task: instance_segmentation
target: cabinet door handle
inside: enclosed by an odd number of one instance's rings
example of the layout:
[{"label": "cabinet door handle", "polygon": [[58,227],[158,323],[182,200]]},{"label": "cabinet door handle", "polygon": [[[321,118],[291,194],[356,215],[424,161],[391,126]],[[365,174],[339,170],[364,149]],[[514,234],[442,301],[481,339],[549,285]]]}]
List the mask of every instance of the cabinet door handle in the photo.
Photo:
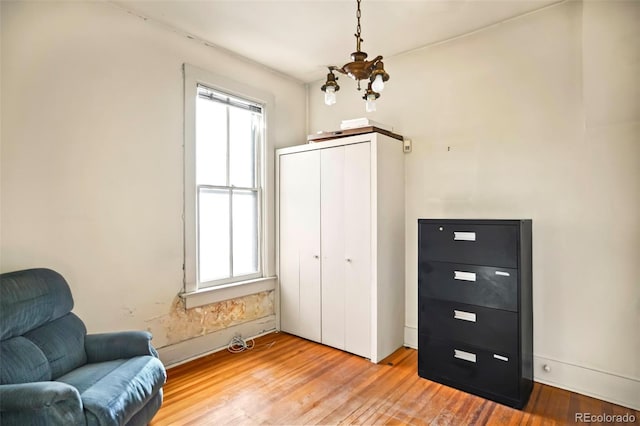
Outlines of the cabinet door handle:
[{"label": "cabinet door handle", "polygon": [[460,359],[471,362],[476,363],[476,354],[456,349],[454,349],[454,356],[455,358]]},{"label": "cabinet door handle", "polygon": [[476,282],[476,273],[459,271],[454,271],[454,280],[472,281]]},{"label": "cabinet door handle", "polygon": [[454,319],[462,320],[472,322],[476,322],[476,314],[471,312],[467,312],[465,311],[454,310]]},{"label": "cabinet door handle", "polygon": [[495,271],[495,275],[504,276],[510,276],[510,273],[509,272],[499,271]]},{"label": "cabinet door handle", "polygon": [[344,259],[346,260],[346,262],[350,263],[353,261],[351,260],[353,259],[349,258]]},{"label": "cabinet door handle", "polygon": [[319,255],[314,255],[314,257],[313,255],[314,259],[319,259]]},{"label": "cabinet door handle", "polygon": [[457,241],[476,241],[476,233],[474,232],[454,232],[454,240]]},{"label": "cabinet door handle", "polygon": [[493,354],[493,358],[503,361],[507,362],[509,361],[508,357],[502,356],[497,354]]}]

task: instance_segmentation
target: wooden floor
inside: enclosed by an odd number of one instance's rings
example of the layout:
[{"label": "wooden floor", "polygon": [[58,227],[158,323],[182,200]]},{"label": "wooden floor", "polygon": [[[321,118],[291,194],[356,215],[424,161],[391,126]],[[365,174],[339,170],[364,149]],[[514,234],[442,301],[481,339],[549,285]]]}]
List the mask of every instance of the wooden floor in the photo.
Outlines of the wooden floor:
[{"label": "wooden floor", "polygon": [[321,424],[325,425],[344,424],[476,425],[530,425],[575,424],[575,413],[634,415],[638,424],[639,412],[567,391],[536,383],[528,405],[520,411],[417,377],[417,351],[403,347],[377,365],[359,357],[283,333],[274,333],[257,339],[253,350],[234,355],[225,350],[168,370],[164,404],[150,425],[241,425],[264,424],[280,425]]}]

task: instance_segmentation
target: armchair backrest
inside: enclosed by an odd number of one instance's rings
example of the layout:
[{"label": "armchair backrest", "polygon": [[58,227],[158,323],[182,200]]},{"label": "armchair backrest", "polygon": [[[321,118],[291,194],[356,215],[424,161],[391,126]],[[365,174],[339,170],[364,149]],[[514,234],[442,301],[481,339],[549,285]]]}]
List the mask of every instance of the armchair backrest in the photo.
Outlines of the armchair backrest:
[{"label": "armchair backrest", "polygon": [[49,269],[30,269],[0,275],[0,360],[0,384],[20,383],[49,380],[54,379],[86,363],[86,355],[84,347],[86,328],[83,322],[71,312],[74,303],[69,287],[64,278],[56,272]]}]

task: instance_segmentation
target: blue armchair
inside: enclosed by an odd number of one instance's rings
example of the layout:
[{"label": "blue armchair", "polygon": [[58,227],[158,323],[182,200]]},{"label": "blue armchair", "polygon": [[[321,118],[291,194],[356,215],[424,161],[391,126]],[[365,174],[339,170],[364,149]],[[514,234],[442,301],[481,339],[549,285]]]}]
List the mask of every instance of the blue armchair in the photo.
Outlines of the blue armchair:
[{"label": "blue armchair", "polygon": [[148,332],[136,331],[87,335],[85,324],[72,312],[73,300],[68,284],[60,274],[48,269],[29,269],[0,275],[0,424],[4,426],[15,425],[146,425],[162,405],[162,387],[166,379],[166,371],[150,341],[152,336]]}]

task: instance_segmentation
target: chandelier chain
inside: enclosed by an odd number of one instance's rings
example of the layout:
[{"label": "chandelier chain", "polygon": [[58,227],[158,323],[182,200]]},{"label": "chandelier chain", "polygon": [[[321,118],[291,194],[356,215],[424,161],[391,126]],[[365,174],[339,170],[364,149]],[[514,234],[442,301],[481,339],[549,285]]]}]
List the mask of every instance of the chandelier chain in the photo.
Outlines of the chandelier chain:
[{"label": "chandelier chain", "polygon": [[361,23],[360,25],[361,11],[360,6],[361,0],[357,0],[357,11],[356,15],[357,19],[357,31],[355,35],[357,40],[357,51],[360,51],[360,43],[363,41],[361,37]]}]

